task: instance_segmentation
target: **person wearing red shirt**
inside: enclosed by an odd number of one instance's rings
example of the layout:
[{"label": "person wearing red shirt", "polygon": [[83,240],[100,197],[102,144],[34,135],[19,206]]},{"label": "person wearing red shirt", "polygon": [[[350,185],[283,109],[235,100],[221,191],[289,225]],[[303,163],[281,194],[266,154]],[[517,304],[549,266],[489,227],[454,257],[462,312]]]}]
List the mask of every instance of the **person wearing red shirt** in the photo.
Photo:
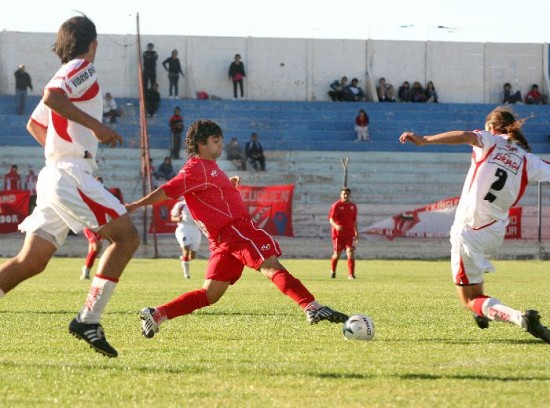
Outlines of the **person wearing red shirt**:
[{"label": "person wearing red shirt", "polygon": [[333,254],[331,258],[331,272],[330,277],[335,279],[338,259],[345,248],[348,262],[348,279],[355,279],[355,250],[358,236],[357,221],[357,205],[350,200],[351,192],[349,188],[345,187],[340,190],[340,200],[332,204],[329,214],[329,219],[332,229]]},{"label": "person wearing red shirt", "polygon": [[18,173],[18,166],[14,164],[14,165],[11,166],[10,170],[4,177],[4,190],[6,191],[21,190],[21,177]]},{"label": "person wearing red shirt", "polygon": [[169,302],[156,308],[146,307],[140,311],[142,334],[147,338],[152,338],[158,332],[160,324],[166,320],[191,313],[195,310],[214,304],[221,298],[229,287],[240,279],[245,265],[258,271],[274,283],[280,291],[289,297],[305,311],[307,320],[311,325],[323,320],[335,323],[342,323],[349,317],[320,304],[304,285],[287,271],[278,258],[281,254],[279,244],[264,230],[258,227],[253,223],[237,187],[240,181],[238,176],[229,177],[217,166],[216,159],[220,157],[224,149],[222,129],[211,120],[200,120],[193,123],[188,129],[185,140],[187,153],[190,157],[178,175],[146,196],[125,206],[130,213],[137,209],[169,198],[174,199],[184,197],[190,211],[198,226],[210,242],[210,256],[202,289],[185,293]]},{"label": "person wearing red shirt", "polygon": [[369,117],[364,109],[360,109],[358,114],[355,119],[355,130],[357,134],[357,141],[370,141],[369,131],[368,129],[369,121]]},{"label": "person wearing red shirt", "polygon": [[525,103],[528,104],[534,104],[541,105],[546,103],[546,96],[540,93],[539,89],[537,84],[533,84],[531,88],[530,92],[528,92],[525,98]]}]

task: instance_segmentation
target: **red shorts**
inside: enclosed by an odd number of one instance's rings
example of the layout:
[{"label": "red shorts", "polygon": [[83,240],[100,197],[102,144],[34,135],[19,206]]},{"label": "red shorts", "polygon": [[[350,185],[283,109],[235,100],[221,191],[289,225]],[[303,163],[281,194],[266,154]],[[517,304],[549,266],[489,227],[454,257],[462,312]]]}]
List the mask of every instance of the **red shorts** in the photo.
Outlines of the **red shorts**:
[{"label": "red shorts", "polygon": [[87,228],[84,228],[83,231],[84,236],[87,238],[90,244],[95,244],[103,239],[102,236],[95,232]]},{"label": "red shorts", "polygon": [[334,251],[340,252],[347,248],[355,249],[357,240],[354,236],[348,237],[346,237],[336,236],[332,238],[333,246]]},{"label": "red shorts", "polygon": [[211,252],[206,271],[206,279],[210,279],[234,284],[241,276],[245,266],[258,270],[263,262],[272,256],[280,257],[281,253],[279,245],[265,230],[256,227],[250,219],[239,219],[234,222],[222,230],[216,244],[211,245],[210,250]]}]

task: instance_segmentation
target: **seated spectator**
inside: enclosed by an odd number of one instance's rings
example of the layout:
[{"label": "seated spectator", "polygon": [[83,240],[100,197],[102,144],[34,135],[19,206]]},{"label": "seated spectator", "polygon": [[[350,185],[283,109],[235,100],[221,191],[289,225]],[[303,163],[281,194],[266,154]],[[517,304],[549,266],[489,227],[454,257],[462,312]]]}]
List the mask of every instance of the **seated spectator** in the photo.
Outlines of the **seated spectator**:
[{"label": "seated spectator", "polygon": [[377,89],[377,93],[379,102],[395,102],[395,94],[393,85],[386,82],[384,77],[383,77],[379,79],[379,84],[376,89]]},{"label": "seated spectator", "polygon": [[156,174],[158,178],[162,178],[167,181],[172,179],[175,175],[175,173],[172,165],[172,161],[171,157],[167,156],[166,156],[162,164],[159,166]]},{"label": "seated spectator", "polygon": [[332,83],[330,85],[331,90],[327,92],[332,101],[344,101],[346,97],[346,89],[348,78],[344,75],[340,80],[336,80]]},{"label": "seated spectator", "polygon": [[157,89],[159,88],[158,83],[154,83],[152,87],[146,90],[144,96],[144,100],[145,108],[149,117],[154,117],[160,105],[160,94]]},{"label": "seated spectator", "polygon": [[429,103],[438,103],[438,95],[434,85],[432,81],[428,81],[425,91],[426,102]]},{"label": "seated spectator", "polygon": [[534,104],[539,105],[546,104],[546,96],[540,93],[537,84],[533,84],[531,88],[530,92],[528,92],[525,98],[525,103],[528,104]]},{"label": "seated spectator", "polygon": [[241,147],[238,142],[237,138],[233,137],[229,143],[227,144],[225,148],[228,160],[232,161],[235,166],[237,170],[246,170],[246,159],[244,155]]},{"label": "seated spectator", "polygon": [[104,96],[103,107],[103,117],[109,118],[109,123],[113,124],[116,123],[116,118],[122,116],[122,110],[117,108],[116,102],[112,96],[108,91]]},{"label": "seated spectator", "polygon": [[502,99],[504,104],[509,104],[522,103],[522,98],[520,90],[515,92],[516,93],[512,93],[512,88],[510,83],[505,83],[503,87],[503,99]]},{"label": "seated spectator", "polygon": [[357,141],[370,141],[368,128],[369,122],[369,117],[364,109],[360,109],[358,114],[355,119],[355,130],[357,134]]},{"label": "seated spectator", "polygon": [[410,85],[408,81],[404,81],[402,85],[399,87],[398,92],[398,97],[400,101],[401,102],[411,102],[411,92]]},{"label": "seated spectator", "polygon": [[21,190],[21,177],[18,172],[18,167],[16,164],[12,164],[9,172],[5,174],[4,179],[4,190],[7,191]]},{"label": "seated spectator", "polygon": [[360,86],[359,88],[358,82],[359,82],[357,78],[353,78],[350,85],[346,88],[346,101],[357,102],[361,101],[365,101],[367,100],[365,95],[364,92]]},{"label": "seated spectator", "polygon": [[265,158],[262,146],[258,140],[257,141],[258,137],[256,133],[252,133],[251,138],[246,144],[245,149],[245,153],[248,160],[252,166],[256,171],[265,171]]},{"label": "seated spectator", "polygon": [[415,81],[411,90],[411,102],[417,102],[421,103],[426,102],[427,98],[426,98],[424,89],[418,81]]}]

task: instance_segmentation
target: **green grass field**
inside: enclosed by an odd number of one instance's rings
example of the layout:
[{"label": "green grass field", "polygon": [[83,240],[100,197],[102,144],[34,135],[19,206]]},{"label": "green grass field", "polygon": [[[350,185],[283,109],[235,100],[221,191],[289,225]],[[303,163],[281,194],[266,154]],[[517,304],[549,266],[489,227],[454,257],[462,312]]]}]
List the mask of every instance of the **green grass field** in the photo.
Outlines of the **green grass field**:
[{"label": "green grass field", "polygon": [[[123,276],[102,320],[109,341],[119,352],[119,358],[108,360],[68,334],[68,324],[84,301],[90,283],[78,281],[82,259],[53,259],[45,272],[19,286],[0,301],[0,406],[126,407],[131,406],[182,407],[550,407],[550,346],[511,325],[493,323],[488,331],[476,328],[470,315],[460,307],[450,276],[448,261],[358,261],[356,282],[345,279],[345,261],[340,263],[337,280],[328,279],[329,260],[283,260],[284,264],[312,290],[318,300],[346,313],[365,313],[372,317],[376,325],[376,337],[369,342],[343,340],[340,324],[308,325],[301,310],[258,273],[247,269],[241,280],[216,305],[165,323],[154,340],[141,337],[138,314],[140,308],[164,303],[182,292],[201,287],[205,260],[193,261],[191,281],[183,280],[177,259],[133,260]],[[550,263],[531,261],[495,261],[498,273],[487,275],[485,291],[515,308],[538,308],[545,324],[550,324]]]}]

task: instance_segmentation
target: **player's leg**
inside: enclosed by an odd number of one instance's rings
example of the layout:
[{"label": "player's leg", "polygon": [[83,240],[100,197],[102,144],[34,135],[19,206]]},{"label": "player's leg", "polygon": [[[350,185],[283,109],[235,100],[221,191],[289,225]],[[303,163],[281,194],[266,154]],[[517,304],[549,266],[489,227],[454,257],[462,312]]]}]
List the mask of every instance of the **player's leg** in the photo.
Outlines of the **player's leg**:
[{"label": "player's leg", "polygon": [[102,245],[101,238],[97,234],[92,231],[85,229],[85,234],[89,241],[88,248],[88,253],[85,260],[84,267],[83,265],[80,280],[86,280],[90,279],[90,273],[93,266],[96,258],[102,249]]},{"label": "player's leg", "polygon": [[52,242],[34,233],[27,233],[24,242],[23,246],[18,255],[0,265],[0,298],[14,288],[20,283],[38,274],[44,270],[57,248]]},{"label": "player's leg", "polygon": [[184,277],[186,279],[190,279],[190,261],[192,260],[191,249],[189,245],[185,245],[182,250],[182,265]]},{"label": "player's leg", "polygon": [[333,249],[333,253],[331,257],[331,267],[330,278],[334,278],[336,277],[337,265],[342,252],[344,248],[340,246],[339,238],[337,237],[333,237],[332,239]]},{"label": "player's leg", "polygon": [[347,246],[346,249],[347,260],[348,270],[348,279],[356,279],[355,272],[355,248],[352,246]]}]

